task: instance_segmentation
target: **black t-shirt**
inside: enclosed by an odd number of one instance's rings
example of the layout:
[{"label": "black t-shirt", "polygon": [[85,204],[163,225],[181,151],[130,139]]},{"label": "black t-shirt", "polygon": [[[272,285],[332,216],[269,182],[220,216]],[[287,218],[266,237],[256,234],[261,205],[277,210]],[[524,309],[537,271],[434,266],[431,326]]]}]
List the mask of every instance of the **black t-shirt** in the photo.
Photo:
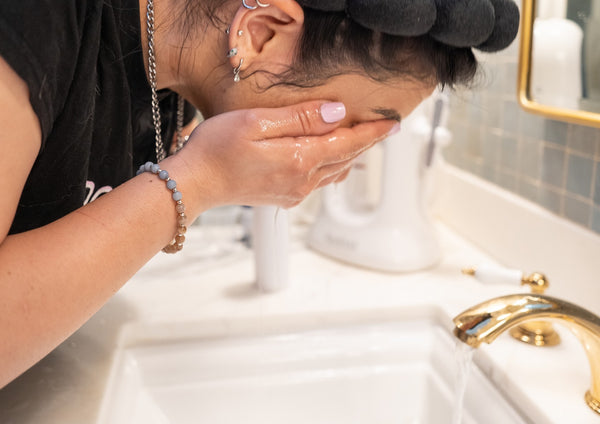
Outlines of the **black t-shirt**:
[{"label": "black t-shirt", "polygon": [[[24,188],[10,233],[17,233],[42,226],[63,216],[103,194],[130,178],[138,165],[148,160],[155,161],[153,128],[151,114],[151,92],[146,77],[140,39],[139,5],[137,0],[1,0],[0,5],[0,55],[29,86],[31,104],[40,121],[42,133],[42,147]],[[164,140],[171,140],[175,129],[176,94],[166,90],[160,92]],[[194,110],[187,105],[187,119]],[[5,144],[0,150],[12,148]]]}]

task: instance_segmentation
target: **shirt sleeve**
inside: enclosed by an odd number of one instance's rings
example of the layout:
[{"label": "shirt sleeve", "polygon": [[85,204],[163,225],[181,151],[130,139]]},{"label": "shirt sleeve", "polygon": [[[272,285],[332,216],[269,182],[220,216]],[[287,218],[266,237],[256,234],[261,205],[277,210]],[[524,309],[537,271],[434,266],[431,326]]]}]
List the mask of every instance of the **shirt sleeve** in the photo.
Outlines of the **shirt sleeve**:
[{"label": "shirt sleeve", "polygon": [[85,19],[88,1],[66,0],[1,0],[0,5],[0,55],[28,85],[31,105],[39,120],[42,132],[42,147],[65,103],[77,62],[79,49],[81,45],[82,29]]}]

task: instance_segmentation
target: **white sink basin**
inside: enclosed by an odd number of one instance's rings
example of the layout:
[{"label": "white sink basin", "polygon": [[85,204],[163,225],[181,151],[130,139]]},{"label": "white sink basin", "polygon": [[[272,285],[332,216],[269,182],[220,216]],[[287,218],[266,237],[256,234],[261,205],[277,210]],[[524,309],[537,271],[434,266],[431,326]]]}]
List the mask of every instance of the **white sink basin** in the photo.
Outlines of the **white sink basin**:
[{"label": "white sink basin", "polygon": [[[116,357],[99,418],[99,424],[185,424],[189,423],[226,424],[388,424],[451,424],[455,401],[455,380],[456,376],[455,341],[446,330],[429,320],[418,320],[330,326],[322,329],[275,333],[254,332],[250,335],[187,335],[177,328],[178,337],[168,340],[160,336],[148,336],[148,328],[139,328],[144,337],[131,330]],[[462,423],[509,424],[526,422],[475,365],[468,380]]]}]

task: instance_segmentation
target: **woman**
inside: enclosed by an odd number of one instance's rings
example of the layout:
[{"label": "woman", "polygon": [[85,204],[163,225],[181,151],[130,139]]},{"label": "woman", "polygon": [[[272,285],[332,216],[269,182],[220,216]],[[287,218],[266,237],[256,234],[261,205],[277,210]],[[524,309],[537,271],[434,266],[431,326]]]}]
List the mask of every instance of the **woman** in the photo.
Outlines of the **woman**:
[{"label": "woman", "polygon": [[[208,208],[230,204],[294,206],[315,188],[344,179],[355,157],[396,130],[402,117],[408,115],[438,85],[468,83],[477,66],[471,47],[491,52],[504,48],[515,38],[519,12],[511,0],[268,0],[157,0],[87,0],[6,0],[0,6],[0,199],[0,387],[8,383],[69,336],[161,248],[173,253],[183,248],[185,226]],[[195,129],[186,145],[177,153],[160,160],[175,132],[183,133],[184,111],[174,92],[192,104],[208,119]],[[156,158],[137,175],[133,176],[136,167]]]}]

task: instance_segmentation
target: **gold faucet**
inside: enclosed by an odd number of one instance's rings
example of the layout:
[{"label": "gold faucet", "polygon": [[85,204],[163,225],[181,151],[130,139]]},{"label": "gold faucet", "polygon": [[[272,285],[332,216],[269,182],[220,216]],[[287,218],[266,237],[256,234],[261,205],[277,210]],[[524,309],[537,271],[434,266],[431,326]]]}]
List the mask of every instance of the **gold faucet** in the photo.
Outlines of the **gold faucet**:
[{"label": "gold faucet", "polygon": [[[557,346],[560,342],[560,337],[553,327],[551,323],[544,321],[528,321],[520,325],[515,326],[511,329],[510,333],[512,337],[522,342],[532,345],[541,347],[546,346]],[[532,293],[537,294],[544,294],[549,287],[549,282],[547,277],[541,273],[535,272],[528,276],[524,274],[520,277],[520,281],[521,285],[530,287]],[[461,269],[463,274],[478,278],[478,269],[473,267]],[[502,267],[497,270],[504,270]]]},{"label": "gold faucet", "polygon": [[[553,327],[552,324],[546,321],[536,321],[530,320],[510,329],[510,333],[512,337],[522,342],[539,347],[550,346],[557,346],[560,342],[560,337]],[[549,287],[548,278],[543,274],[536,272],[526,277],[522,277],[521,285],[530,287],[532,293],[540,295],[544,294]]]},{"label": "gold faucet", "polygon": [[463,342],[473,347],[478,347],[482,342],[491,343],[503,332],[526,321],[544,319],[556,320],[568,327],[577,337],[585,348],[591,369],[591,388],[586,392],[585,397],[586,402],[596,413],[600,414],[600,318],[592,313],[574,304],[548,296],[536,294],[517,294],[494,298],[468,309],[454,318],[455,329],[454,334]]}]

